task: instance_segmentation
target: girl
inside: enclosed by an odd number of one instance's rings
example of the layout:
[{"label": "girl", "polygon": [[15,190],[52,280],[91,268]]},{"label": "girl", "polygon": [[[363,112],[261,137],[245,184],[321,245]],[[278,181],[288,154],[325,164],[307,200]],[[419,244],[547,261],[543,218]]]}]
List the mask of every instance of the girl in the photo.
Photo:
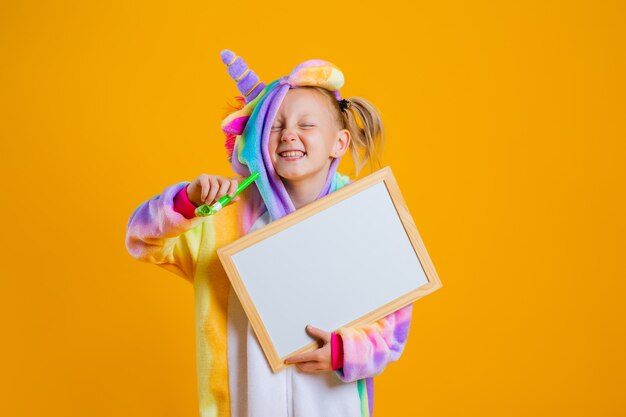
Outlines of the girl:
[{"label": "girl", "polygon": [[341,99],[339,89],[343,84],[343,75],[337,67],[326,61],[310,60],[298,65],[290,74],[266,85],[250,70],[242,59],[225,49],[220,56],[243,96],[239,100],[239,107],[225,118],[222,124],[230,161],[235,172],[244,177],[255,171],[261,173],[257,181],[213,217],[194,217],[195,208],[203,204],[211,204],[224,195],[235,193],[239,179],[203,174],[191,182],[181,182],[165,188],[163,192],[139,205],[131,215],[127,228],[126,245],[130,254],[137,259],[156,264],[189,280],[194,288],[195,303],[198,392],[201,416],[266,417],[298,416],[305,417],[353,416],[371,416],[373,411],[373,377],[382,372],[387,364],[398,359],[406,343],[412,311],[411,304],[368,326],[342,328],[332,333],[308,326],[306,331],[321,344],[317,350],[287,358],[286,363],[295,365],[275,374],[271,371],[256,337],[217,257],[216,249],[348,184],[352,180],[336,171],[340,158],[350,149],[358,173],[366,161],[372,162],[378,152],[376,148],[384,139],[383,125],[375,108],[362,98]]}]

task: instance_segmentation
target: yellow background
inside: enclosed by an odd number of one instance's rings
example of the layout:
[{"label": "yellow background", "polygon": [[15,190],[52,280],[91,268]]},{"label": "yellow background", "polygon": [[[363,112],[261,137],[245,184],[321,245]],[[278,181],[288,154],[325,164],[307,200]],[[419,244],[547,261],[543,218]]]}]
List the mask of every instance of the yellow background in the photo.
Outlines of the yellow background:
[{"label": "yellow background", "polygon": [[352,0],[306,3],[292,1],[259,4],[255,2],[2,2],[0,9],[0,131],[2,147],[2,299],[0,416],[196,416],[197,404],[192,286],[178,276],[131,258],[124,246],[126,222],[135,207],[173,183],[194,178],[201,173],[229,174],[219,125],[225,101],[238,93],[218,57],[225,47],[241,55],[266,82],[279,78],[305,59],[327,59],[345,71],[344,96],[363,96],[379,107],[389,132],[384,164],[391,166],[444,286],[415,304],[411,333],[404,355],[375,380],[375,416],[617,416],[626,414],[626,283],[622,257],[625,247],[625,61],[626,15],[623,1],[428,2],[386,1],[375,6]]}]

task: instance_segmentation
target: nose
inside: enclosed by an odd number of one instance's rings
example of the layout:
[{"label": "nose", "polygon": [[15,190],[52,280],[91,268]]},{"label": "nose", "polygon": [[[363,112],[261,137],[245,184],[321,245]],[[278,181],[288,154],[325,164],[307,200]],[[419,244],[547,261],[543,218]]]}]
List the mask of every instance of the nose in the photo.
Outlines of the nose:
[{"label": "nose", "polygon": [[281,141],[284,142],[291,142],[296,140],[296,137],[294,133],[290,132],[285,132],[281,138]]}]

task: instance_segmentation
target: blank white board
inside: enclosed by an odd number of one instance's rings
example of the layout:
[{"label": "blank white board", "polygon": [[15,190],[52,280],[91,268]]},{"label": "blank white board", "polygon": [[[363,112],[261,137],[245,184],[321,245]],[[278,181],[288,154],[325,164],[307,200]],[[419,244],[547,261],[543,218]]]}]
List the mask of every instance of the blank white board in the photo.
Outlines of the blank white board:
[{"label": "blank white board", "polygon": [[307,323],[330,332],[350,324],[373,322],[440,287],[440,282],[427,254],[389,168],[384,168],[242,238],[218,251],[227,273],[274,372],[282,368],[284,358],[299,352],[316,348],[315,341],[304,331]]}]

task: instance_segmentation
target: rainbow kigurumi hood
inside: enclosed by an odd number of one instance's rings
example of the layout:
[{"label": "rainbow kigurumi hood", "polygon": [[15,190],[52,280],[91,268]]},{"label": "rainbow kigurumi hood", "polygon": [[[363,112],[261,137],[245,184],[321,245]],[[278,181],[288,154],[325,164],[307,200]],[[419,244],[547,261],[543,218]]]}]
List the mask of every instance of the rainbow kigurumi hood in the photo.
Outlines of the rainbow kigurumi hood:
[{"label": "rainbow kigurumi hood", "polygon": [[[273,221],[293,212],[295,208],[286,190],[282,181],[273,168],[268,149],[271,126],[278,110],[289,89],[305,86],[317,86],[331,91],[338,101],[342,99],[339,90],[344,85],[344,76],[340,69],[330,62],[318,59],[308,60],[296,66],[288,76],[283,76],[267,85],[261,81],[255,72],[251,70],[242,58],[228,50],[222,50],[221,58],[230,76],[236,83],[239,91],[243,97],[240,101],[240,107],[224,119],[221,127],[226,136],[226,147],[233,170],[239,175],[247,176],[254,172],[259,172],[259,177],[255,182],[258,191]],[[331,164],[325,184],[318,198],[334,191],[351,181],[336,171],[340,158],[335,158]]]}]

